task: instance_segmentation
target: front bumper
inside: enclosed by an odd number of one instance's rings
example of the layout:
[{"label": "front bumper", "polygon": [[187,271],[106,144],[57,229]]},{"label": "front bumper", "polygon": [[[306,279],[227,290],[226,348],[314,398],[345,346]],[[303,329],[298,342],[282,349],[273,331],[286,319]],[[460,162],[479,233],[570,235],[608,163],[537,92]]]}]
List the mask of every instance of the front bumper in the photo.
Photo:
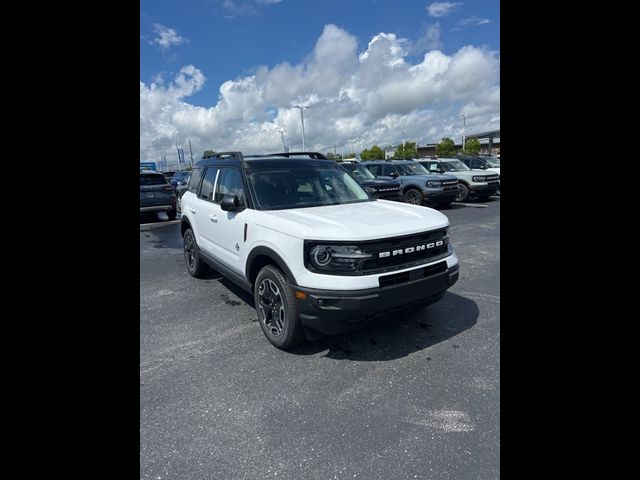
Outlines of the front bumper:
[{"label": "front bumper", "polygon": [[152,206],[140,207],[140,212],[152,212],[167,211],[172,209],[175,207],[172,205],[155,205],[157,206]]},{"label": "front bumper", "polygon": [[306,299],[296,298],[301,322],[305,330],[309,329],[329,335],[341,334],[355,329],[367,323],[378,315],[387,312],[408,306],[422,304],[426,306],[441,299],[447,289],[457,281],[459,276],[459,267],[457,263],[450,268],[444,259],[444,270],[434,274],[425,273],[425,277],[413,279],[422,268],[411,270],[408,281],[397,285],[360,290],[321,290],[292,286],[295,291],[306,293]]},{"label": "front bumper", "polygon": [[454,201],[457,195],[458,191],[456,186],[456,188],[446,190],[444,189],[427,189],[422,191],[425,200],[430,201],[437,203],[446,203]]},{"label": "front bumper", "polygon": [[470,188],[470,193],[476,195],[483,196],[487,196],[494,195],[500,187],[499,181],[494,183],[485,184],[479,185],[472,185],[468,188]]}]

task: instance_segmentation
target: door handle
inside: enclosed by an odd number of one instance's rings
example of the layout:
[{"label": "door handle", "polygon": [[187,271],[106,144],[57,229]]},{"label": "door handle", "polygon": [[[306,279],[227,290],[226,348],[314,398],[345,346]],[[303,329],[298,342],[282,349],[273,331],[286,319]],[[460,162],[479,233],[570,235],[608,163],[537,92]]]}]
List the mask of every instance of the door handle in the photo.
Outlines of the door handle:
[{"label": "door handle", "polygon": [[210,220],[215,223],[219,222],[218,221],[218,217],[219,216],[211,214],[213,215],[209,215]]},{"label": "door handle", "polygon": [[192,208],[190,208],[190,210],[192,214],[196,214],[197,210]]}]

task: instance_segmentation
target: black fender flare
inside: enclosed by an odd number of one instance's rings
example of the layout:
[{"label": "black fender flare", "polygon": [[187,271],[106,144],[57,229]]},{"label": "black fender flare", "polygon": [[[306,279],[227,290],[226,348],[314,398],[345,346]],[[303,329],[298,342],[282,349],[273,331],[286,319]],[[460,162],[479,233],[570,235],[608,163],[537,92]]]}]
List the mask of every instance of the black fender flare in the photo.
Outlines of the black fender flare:
[{"label": "black fender flare", "polygon": [[264,246],[256,246],[248,255],[246,263],[245,274],[247,280],[251,281],[251,272],[254,260],[260,256],[265,256],[272,260],[285,274],[290,283],[297,285],[296,279],[289,268],[286,263],[275,251],[268,247]]}]

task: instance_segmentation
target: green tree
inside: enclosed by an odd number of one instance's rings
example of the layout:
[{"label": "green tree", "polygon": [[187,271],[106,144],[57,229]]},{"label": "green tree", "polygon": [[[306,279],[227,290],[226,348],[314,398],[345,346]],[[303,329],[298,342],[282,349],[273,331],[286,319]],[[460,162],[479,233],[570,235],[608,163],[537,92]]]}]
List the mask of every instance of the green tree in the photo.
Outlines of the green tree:
[{"label": "green tree", "polygon": [[215,154],[215,151],[213,150],[205,149],[202,155],[202,158],[206,157],[206,156]]},{"label": "green tree", "polygon": [[338,154],[334,154],[333,152],[330,152],[325,155],[328,159],[337,161],[341,161],[342,159],[342,155]]},{"label": "green tree", "polygon": [[344,160],[349,159],[354,159],[356,158],[356,154],[355,152],[351,152],[351,153],[344,154],[343,157]]},{"label": "green tree", "polygon": [[480,149],[480,143],[479,139],[475,138],[471,138],[465,142],[465,147],[464,145],[463,153],[467,155],[476,155],[479,153]]},{"label": "green tree", "polygon": [[385,157],[384,152],[379,146],[375,145],[370,149],[366,149],[361,152],[360,157],[362,161],[371,160],[384,159]]},{"label": "green tree", "polygon": [[405,142],[404,144],[400,144],[396,148],[394,152],[393,159],[408,159],[417,158],[417,147],[416,142]]},{"label": "green tree", "polygon": [[454,141],[449,137],[443,137],[440,143],[436,144],[436,152],[437,156],[442,157],[450,157],[456,154]]}]

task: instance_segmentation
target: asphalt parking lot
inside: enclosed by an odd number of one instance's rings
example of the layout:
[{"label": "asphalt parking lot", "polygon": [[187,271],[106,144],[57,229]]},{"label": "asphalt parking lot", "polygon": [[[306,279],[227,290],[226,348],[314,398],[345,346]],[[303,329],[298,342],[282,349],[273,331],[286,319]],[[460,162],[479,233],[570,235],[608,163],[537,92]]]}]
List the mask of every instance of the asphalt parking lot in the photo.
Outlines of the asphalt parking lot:
[{"label": "asphalt parking lot", "polygon": [[494,197],[475,206],[456,204],[441,211],[451,219],[450,236],[460,260],[460,278],[440,302],[414,314],[387,316],[359,331],[298,346],[290,352],[279,351],[267,341],[257,323],[252,297],[213,271],[204,281],[192,278],[185,269],[179,223],[153,218],[140,225],[140,479],[498,479],[500,439],[499,326],[500,286],[500,198]]}]

